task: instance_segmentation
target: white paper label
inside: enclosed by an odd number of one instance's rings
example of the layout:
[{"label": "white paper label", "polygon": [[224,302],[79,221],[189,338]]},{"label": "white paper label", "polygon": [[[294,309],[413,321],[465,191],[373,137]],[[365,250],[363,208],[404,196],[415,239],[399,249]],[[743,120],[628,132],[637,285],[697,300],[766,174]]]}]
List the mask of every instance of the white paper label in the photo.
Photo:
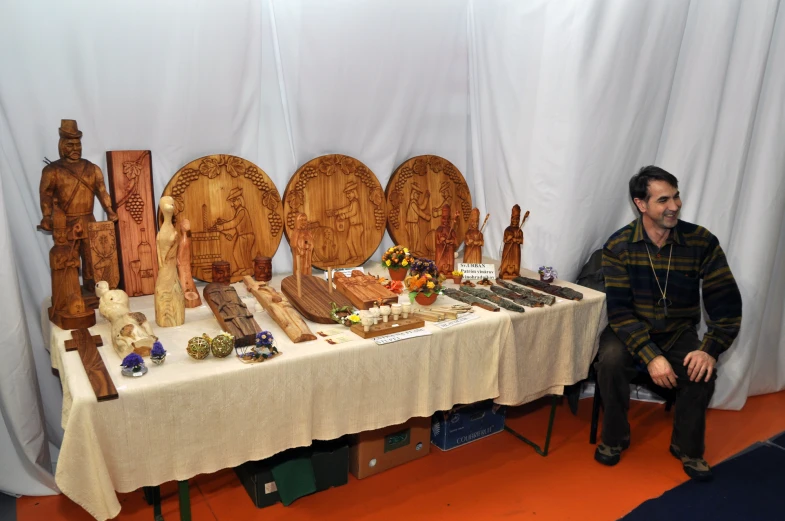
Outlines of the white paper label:
[{"label": "white paper label", "polygon": [[[343,273],[347,277],[352,277],[352,270],[358,270],[363,273],[365,272],[363,267],[354,267],[352,268],[334,268],[332,272],[334,276],[336,272],[337,273]],[[326,270],[324,273],[324,279],[327,280],[328,274]]]},{"label": "white paper label", "polygon": [[481,280],[485,278],[492,279],[496,278],[496,272],[494,264],[481,264],[459,263],[456,268],[459,271],[463,271],[463,278],[477,280]]},{"label": "white paper label", "polygon": [[423,328],[418,328],[398,333],[381,336],[374,338],[374,342],[378,345],[382,345],[403,340],[405,339],[431,335],[433,333]]},{"label": "white paper label", "polygon": [[433,325],[442,329],[446,329],[454,326],[468,322],[479,318],[479,315],[476,313],[467,313],[453,320],[448,320],[440,322],[435,322]]},{"label": "white paper label", "polygon": [[274,482],[269,482],[264,485],[265,494],[270,494],[277,491],[277,486],[275,482],[273,481]]}]

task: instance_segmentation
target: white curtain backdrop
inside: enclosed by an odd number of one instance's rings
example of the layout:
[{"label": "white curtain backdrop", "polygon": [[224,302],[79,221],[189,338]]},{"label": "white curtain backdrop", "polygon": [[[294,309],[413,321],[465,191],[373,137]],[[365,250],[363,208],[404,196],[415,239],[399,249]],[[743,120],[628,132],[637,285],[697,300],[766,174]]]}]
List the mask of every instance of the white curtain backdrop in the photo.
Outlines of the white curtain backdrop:
[{"label": "white curtain backdrop", "polygon": [[[785,388],[785,127],[785,11],[778,0],[659,0],[461,0],[344,0],[116,1],[31,2],[0,0],[0,257],[4,293],[0,305],[0,405],[6,433],[0,425],[0,491],[41,495],[54,488],[48,468],[46,439],[59,447],[61,390],[51,370],[41,333],[40,305],[50,292],[48,261],[51,238],[34,231],[40,219],[37,191],[43,157],[57,158],[57,128],[62,118],[76,119],[83,133],[84,156],[105,170],[105,150],[151,149],[156,195],[180,166],[204,154],[229,153],[249,159],[267,172],[281,191],[298,166],[319,154],[344,153],[362,160],[385,185],[395,167],[410,156],[427,153],[445,156],[465,174],[479,211],[492,213],[486,232],[486,255],[497,256],[512,204],[531,210],[523,256],[524,266],[553,265],[566,280],[574,277],[587,258],[614,231],[635,217],[626,192],[627,179],[642,165],[659,164],[679,177],[684,200],[683,219],[704,225],[719,237],[743,293],[744,315],[741,336],[723,358],[713,407],[739,409],[749,396]],[[292,260],[284,243],[273,261],[275,271],[288,271]]]}]

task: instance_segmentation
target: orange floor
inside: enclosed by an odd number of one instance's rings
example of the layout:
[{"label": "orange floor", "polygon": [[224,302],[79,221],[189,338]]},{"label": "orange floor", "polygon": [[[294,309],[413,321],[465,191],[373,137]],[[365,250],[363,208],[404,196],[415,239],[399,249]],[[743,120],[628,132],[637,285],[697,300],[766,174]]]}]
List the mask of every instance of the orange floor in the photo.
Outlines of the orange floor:
[{"label": "orange floor", "polygon": [[[572,416],[565,404],[558,408],[549,457],[543,458],[505,431],[447,453],[434,448],[429,456],[364,480],[351,477],[347,485],[300,499],[287,508],[279,504],[265,509],[256,509],[232,470],[197,477],[190,481],[193,520],[243,521],[358,520],[466,520],[513,519],[605,521],[617,519],[644,501],[657,496],[686,480],[678,462],[667,451],[670,437],[671,415],[665,413],[663,405],[634,402],[630,414],[632,445],[618,466],[607,469],[592,460],[594,447],[588,444],[591,399],[581,401],[578,417]],[[742,412],[709,410],[706,459],[713,465],[754,443],[785,431],[785,392],[750,398]],[[91,517],[63,495],[47,497],[24,497],[17,501],[18,521],[90,521]],[[508,426],[537,441],[544,437],[548,410],[547,403],[514,409],[508,416]],[[141,492],[120,495],[123,508],[116,520],[152,520],[152,509],[144,503]],[[176,485],[170,482],[162,487],[164,517],[169,521],[179,520]],[[610,499],[604,491],[616,490]]]}]

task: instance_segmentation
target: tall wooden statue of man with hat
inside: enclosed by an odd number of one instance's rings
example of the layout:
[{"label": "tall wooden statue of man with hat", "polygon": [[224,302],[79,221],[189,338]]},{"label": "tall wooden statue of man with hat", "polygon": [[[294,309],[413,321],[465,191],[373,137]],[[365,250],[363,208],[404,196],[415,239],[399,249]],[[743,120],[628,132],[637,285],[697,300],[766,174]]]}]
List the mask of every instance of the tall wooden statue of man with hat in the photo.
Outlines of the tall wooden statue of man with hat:
[{"label": "tall wooden statue of man with hat", "polygon": [[39,228],[48,231],[53,230],[53,215],[56,206],[66,215],[66,228],[73,231],[75,226],[81,232],[70,234],[81,257],[82,283],[86,291],[93,292],[95,284],[91,253],[90,239],[87,233],[88,224],[96,220],[93,214],[95,196],[97,197],[109,220],[116,221],[117,217],[111,205],[111,200],[105,186],[102,171],[98,166],[87,160],[82,158],[81,133],[78,128],[76,121],[63,119],[59,131],[60,138],[58,148],[60,159],[50,163],[43,169],[39,190],[42,218]]}]

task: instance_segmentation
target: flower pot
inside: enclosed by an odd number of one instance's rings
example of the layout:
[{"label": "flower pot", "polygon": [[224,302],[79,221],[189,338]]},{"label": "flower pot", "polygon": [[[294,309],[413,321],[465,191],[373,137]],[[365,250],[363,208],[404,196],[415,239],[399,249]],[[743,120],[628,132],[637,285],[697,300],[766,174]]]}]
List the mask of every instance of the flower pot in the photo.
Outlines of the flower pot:
[{"label": "flower pot", "polygon": [[148,371],[147,367],[144,364],[135,369],[132,367],[127,368],[123,367],[121,370],[121,375],[129,377],[139,377],[145,375]]},{"label": "flower pot", "polygon": [[550,283],[554,281],[554,276],[546,277],[541,274],[540,276],[540,280],[546,282],[546,283]]},{"label": "flower pot", "polygon": [[399,267],[389,267],[388,269],[391,280],[396,281],[403,281],[407,274],[409,268],[397,266]]},{"label": "flower pot", "polygon": [[462,276],[453,276],[453,281],[456,285],[460,285],[462,281]]},{"label": "flower pot", "polygon": [[429,296],[426,296],[422,293],[417,293],[415,296],[415,301],[419,304],[425,306],[432,305],[436,300],[439,294],[433,293]]}]

